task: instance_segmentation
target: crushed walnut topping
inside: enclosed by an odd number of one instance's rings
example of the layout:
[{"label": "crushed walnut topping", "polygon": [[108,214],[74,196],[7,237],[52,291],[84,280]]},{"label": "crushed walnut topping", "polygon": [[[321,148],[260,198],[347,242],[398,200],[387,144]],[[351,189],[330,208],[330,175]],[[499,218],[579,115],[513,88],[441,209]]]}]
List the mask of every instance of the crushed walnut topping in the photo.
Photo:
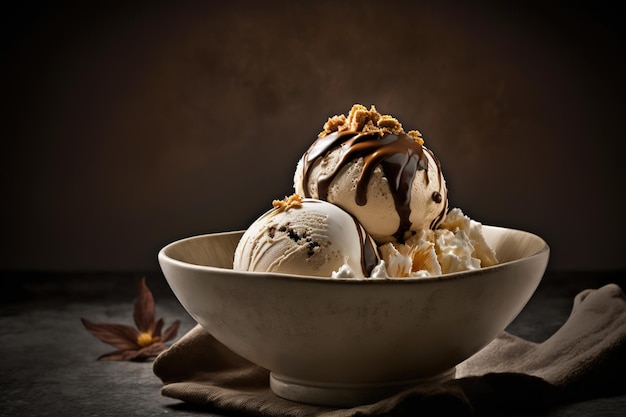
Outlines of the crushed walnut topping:
[{"label": "crushed walnut topping", "polygon": [[417,142],[421,145],[425,144],[424,143],[421,132],[420,132],[417,130],[412,130],[408,132],[407,131],[407,135],[411,137]]},{"label": "crushed walnut topping", "polygon": [[[344,114],[332,116],[324,125],[324,129],[317,137],[323,137],[334,132],[379,133],[381,136],[385,134],[397,134],[405,133],[400,122],[395,118],[390,115],[381,115],[372,104],[369,110],[361,104],[356,104],[352,106],[347,118]],[[420,132],[416,130],[412,130],[406,133],[422,146],[424,142]]]},{"label": "crushed walnut topping", "polygon": [[272,203],[273,207],[281,211],[285,211],[291,208],[298,208],[302,207],[302,197],[298,194],[295,193],[290,196],[286,197],[282,200],[274,200]]}]

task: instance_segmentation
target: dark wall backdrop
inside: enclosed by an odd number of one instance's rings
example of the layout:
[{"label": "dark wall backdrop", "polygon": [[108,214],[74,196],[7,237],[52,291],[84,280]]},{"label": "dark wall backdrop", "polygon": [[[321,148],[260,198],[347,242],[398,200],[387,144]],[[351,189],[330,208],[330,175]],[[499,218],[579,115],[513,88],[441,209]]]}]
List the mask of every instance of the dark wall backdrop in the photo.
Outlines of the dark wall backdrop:
[{"label": "dark wall backdrop", "polygon": [[421,130],[428,146],[440,156],[450,191],[450,203],[483,223],[526,229],[544,236],[552,248],[552,269],[626,269],[622,207],[624,160],[624,47],[617,9],[592,3],[496,2],[321,2],[144,2],[122,5],[111,2],[86,2],[89,6],[64,2],[37,3],[23,2],[2,13],[3,43],[1,137],[1,174],[2,198],[0,269],[98,270],[157,269],[156,252],[172,240],[196,234],[242,229],[270,206],[271,200],[292,193],[292,173],[297,160],[330,115],[347,112],[353,103],[372,105],[399,118],[405,128]]}]

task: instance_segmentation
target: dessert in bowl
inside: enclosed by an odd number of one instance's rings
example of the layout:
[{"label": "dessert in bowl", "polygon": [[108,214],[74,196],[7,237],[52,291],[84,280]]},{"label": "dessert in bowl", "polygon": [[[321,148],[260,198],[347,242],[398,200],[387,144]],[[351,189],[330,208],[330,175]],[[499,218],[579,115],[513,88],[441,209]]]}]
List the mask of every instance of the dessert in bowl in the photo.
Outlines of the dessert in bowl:
[{"label": "dessert in bowl", "polygon": [[458,208],[448,209],[448,187],[438,157],[426,146],[419,130],[404,131],[398,119],[355,104],[348,115],[333,116],[297,163],[294,175],[294,194],[282,200],[274,200],[273,207],[255,220],[247,230],[190,237],[167,245],[159,253],[159,263],[175,295],[191,316],[219,341],[239,355],[270,371],[270,386],[277,395],[295,401],[336,406],[350,406],[370,402],[417,383],[438,383],[454,376],[456,366],[491,342],[518,315],[539,284],[549,259],[549,249],[545,241],[530,232],[484,225],[468,217]]},{"label": "dessert in bowl", "polygon": [[195,236],[168,244],[158,254],[160,266],[175,295],[191,316],[225,346],[245,358],[271,371],[270,384],[275,394],[291,400],[324,405],[347,406],[374,401],[410,385],[454,377],[454,367],[487,345],[517,316],[535,291],[544,273],[549,257],[549,247],[541,237],[524,231],[483,225],[483,236],[498,255],[498,265],[437,276],[398,279],[380,278],[328,278],[278,273],[238,271],[232,269],[234,254],[243,232],[230,232]]}]

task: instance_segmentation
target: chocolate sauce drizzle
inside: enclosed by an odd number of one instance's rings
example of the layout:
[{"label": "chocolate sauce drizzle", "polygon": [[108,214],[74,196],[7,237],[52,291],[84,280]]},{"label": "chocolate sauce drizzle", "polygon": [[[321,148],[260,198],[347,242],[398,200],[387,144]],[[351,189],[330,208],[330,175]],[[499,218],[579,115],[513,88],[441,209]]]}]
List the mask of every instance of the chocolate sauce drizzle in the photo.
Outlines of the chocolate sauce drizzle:
[{"label": "chocolate sauce drizzle", "polygon": [[376,244],[366,232],[356,219],[354,219],[356,225],[360,240],[362,242],[361,247],[361,267],[365,277],[370,277],[372,271],[378,264],[380,260]]},{"label": "chocolate sauce drizzle", "polygon": [[[351,216],[354,221],[354,224],[358,234],[361,245],[361,268],[365,277],[370,277],[372,270],[379,264],[380,260],[379,254],[376,243],[374,242],[361,225],[353,216]],[[315,200],[306,200],[310,202],[315,202]]]},{"label": "chocolate sauce drizzle", "polygon": [[[324,157],[333,150],[339,147],[345,148],[336,167],[327,175],[317,178],[318,199],[327,200],[329,187],[338,174],[346,165],[359,158],[363,157],[364,163],[362,172],[358,180],[355,200],[357,204],[362,206],[367,203],[367,187],[376,166],[380,165],[386,178],[388,179],[396,210],[400,218],[400,224],[393,236],[399,241],[403,241],[405,233],[411,229],[410,213],[411,186],[418,172],[423,170],[426,183],[429,184],[428,169],[428,159],[425,153],[427,151],[436,163],[439,179],[439,191],[432,194],[432,198],[435,203],[441,203],[443,178],[440,163],[433,153],[405,133],[397,134],[390,134],[344,132],[335,132],[317,139],[311,146],[303,158],[303,168],[302,185],[307,197],[311,197],[308,185],[312,168],[317,160]],[[445,215],[448,204],[444,204],[440,213],[430,224],[431,229],[436,228]]]}]

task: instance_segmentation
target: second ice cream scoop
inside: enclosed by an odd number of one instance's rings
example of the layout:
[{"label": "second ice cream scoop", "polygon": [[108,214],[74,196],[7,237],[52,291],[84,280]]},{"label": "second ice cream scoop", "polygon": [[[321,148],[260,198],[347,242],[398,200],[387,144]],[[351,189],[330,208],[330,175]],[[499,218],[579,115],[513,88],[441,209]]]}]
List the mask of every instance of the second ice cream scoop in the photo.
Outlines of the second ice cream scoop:
[{"label": "second ice cream scoop", "polygon": [[274,208],[261,215],[244,233],[235,251],[233,267],[237,270],[261,272],[273,272],[312,276],[331,277],[334,272],[347,265],[354,273],[354,277],[369,277],[372,270],[379,262],[378,250],[374,241],[359,223],[349,214],[337,206],[324,201],[313,199],[301,199],[299,195],[295,194],[284,200],[274,202]]}]

